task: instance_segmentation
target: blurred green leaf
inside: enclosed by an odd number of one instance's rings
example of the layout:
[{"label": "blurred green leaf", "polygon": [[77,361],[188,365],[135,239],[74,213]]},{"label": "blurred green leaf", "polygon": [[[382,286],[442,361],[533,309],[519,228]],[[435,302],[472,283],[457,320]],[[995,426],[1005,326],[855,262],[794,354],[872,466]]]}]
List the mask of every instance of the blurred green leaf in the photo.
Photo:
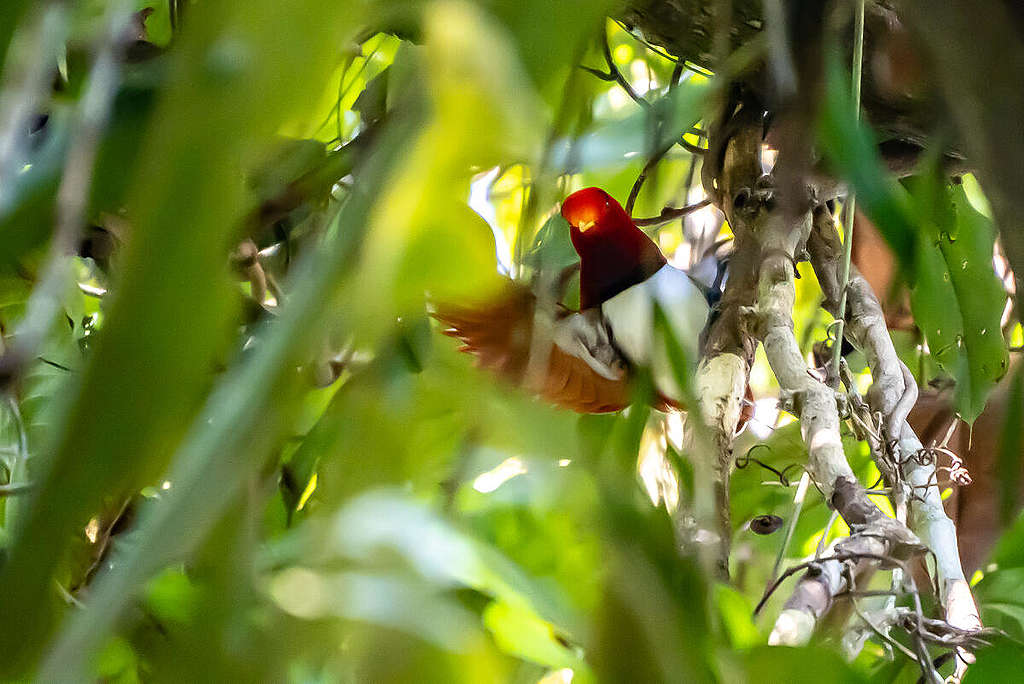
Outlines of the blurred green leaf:
[{"label": "blurred green leaf", "polygon": [[135,653],[129,644],[120,638],[114,638],[109,641],[97,659],[95,669],[98,675],[106,681],[126,684],[140,681],[137,672],[138,665]]},{"label": "blurred green leaf", "polygon": [[1015,522],[1004,531],[997,544],[990,559],[999,567],[1008,569],[1013,568],[1024,568],[1024,516],[1018,514]]},{"label": "blurred green leaf", "polygon": [[[297,73],[321,74],[331,59],[332,43],[343,35],[345,22],[325,21],[319,2],[284,7],[268,2],[243,8],[222,6],[197,8],[176,57],[175,76],[162,103],[158,126],[149,137],[128,214],[134,231],[123,258],[123,273],[109,317],[67,409],[62,428],[56,432],[51,456],[36,476],[39,482],[0,577],[5,602],[20,621],[15,634],[10,623],[0,626],[0,643],[31,642],[38,648],[54,613],[45,607],[67,534],[84,524],[104,494],[140,486],[161,472],[209,384],[209,369],[223,352],[232,317],[226,258],[240,211],[240,158],[259,148],[293,102],[310,87]],[[18,656],[2,665],[9,673],[25,666],[35,655],[33,648],[18,648]]]},{"label": "blurred green leaf", "polygon": [[[98,582],[90,609],[69,622],[50,654],[47,665],[51,672],[68,672],[80,667],[79,660],[113,623],[129,599],[161,564],[188,552],[229,503],[246,478],[261,462],[245,449],[252,445],[250,434],[276,435],[282,426],[282,416],[288,414],[297,378],[294,370],[316,335],[310,324],[322,314],[320,302],[331,295],[359,255],[364,226],[374,197],[357,193],[339,213],[334,237],[310,258],[296,279],[299,285],[281,319],[269,328],[257,354],[235,369],[206,402],[206,415],[200,415],[180,448],[167,476],[172,485],[164,501],[152,506],[141,524],[141,541],[115,570]],[[364,173],[379,184],[394,161],[398,146],[407,140],[408,130],[401,129],[381,147],[380,157]],[[193,531],[188,539],[173,534],[182,524]],[[415,120],[405,122],[410,128]]]},{"label": "blurred green leaf", "polygon": [[504,651],[539,664],[558,669],[567,667],[571,668],[582,677],[587,677],[588,666],[581,660],[580,655],[572,651],[556,638],[556,633],[550,624],[539,618],[536,614],[520,605],[512,604],[502,601],[495,601],[488,605],[483,614],[483,623],[492,633],[498,646]]},{"label": "blurred green leaf", "polygon": [[598,127],[575,140],[560,140],[552,152],[552,165],[556,168],[593,170],[624,165],[639,154],[648,155],[666,148],[682,138],[687,131],[704,116],[704,111],[715,92],[716,84],[703,78],[695,76],[683,82],[680,86],[657,100],[650,111],[642,110],[621,121],[611,122]]},{"label": "blurred green leaf", "polygon": [[[1024,451],[1024,390],[1024,367],[1018,366],[1008,381],[1006,408],[998,456],[997,471],[1000,484],[1000,519],[1005,529],[1012,522],[1014,514],[1018,511],[1018,502],[1020,497],[1021,469],[1020,459]],[[1024,549],[1024,537],[1018,547]],[[1024,565],[1024,557],[1021,562],[1017,565]]]},{"label": "blurred green leaf", "polygon": [[335,615],[403,630],[429,641],[444,649],[457,652],[471,649],[482,637],[477,622],[472,614],[438,593],[432,584],[397,574],[348,572],[320,574],[301,568],[289,568],[274,578],[270,586],[270,592],[279,606],[297,617],[313,619]]},{"label": "blurred green leaf", "polygon": [[757,646],[742,656],[749,682],[762,681],[767,677],[779,681],[795,684],[854,684],[867,680],[848,665],[839,654],[817,647],[796,648],[777,646]]},{"label": "blurred green leaf", "polygon": [[27,0],[12,0],[3,3],[0,7],[0,72],[3,69],[15,30],[26,11],[33,4]]},{"label": "blurred green leaf", "polygon": [[714,586],[715,600],[724,633],[733,649],[744,649],[753,647],[760,643],[763,637],[753,621],[753,610],[754,606],[750,600],[739,591],[727,585],[721,584]]},{"label": "blurred green leaf", "polygon": [[196,616],[199,603],[199,597],[196,588],[182,570],[169,568],[152,579],[146,587],[146,603],[153,612],[156,618],[162,622],[173,622],[186,625]]},{"label": "blurred green leaf", "polygon": [[571,242],[568,222],[559,214],[553,214],[544,224],[538,232],[530,248],[523,256],[522,263],[538,272],[557,274],[580,260]]}]

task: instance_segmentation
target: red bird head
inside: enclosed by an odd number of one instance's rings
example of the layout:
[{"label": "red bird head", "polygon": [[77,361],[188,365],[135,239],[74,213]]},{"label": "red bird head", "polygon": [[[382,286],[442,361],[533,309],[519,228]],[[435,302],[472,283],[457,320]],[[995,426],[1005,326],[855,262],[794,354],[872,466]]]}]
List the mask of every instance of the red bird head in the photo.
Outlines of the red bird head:
[{"label": "red bird head", "polygon": [[606,192],[595,186],[572,193],[563,203],[561,213],[570,225],[570,238],[580,258],[580,305],[582,310],[600,304],[626,289],[645,280],[665,265],[666,261],[657,245],[639,229],[618,202]]}]

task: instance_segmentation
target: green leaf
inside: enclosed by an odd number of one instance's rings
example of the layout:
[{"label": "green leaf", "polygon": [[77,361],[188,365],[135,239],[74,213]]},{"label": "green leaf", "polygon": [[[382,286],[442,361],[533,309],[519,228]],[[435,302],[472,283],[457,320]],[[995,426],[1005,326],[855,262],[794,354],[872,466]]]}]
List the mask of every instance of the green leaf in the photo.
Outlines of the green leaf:
[{"label": "green leaf", "polygon": [[146,604],[159,621],[186,625],[196,616],[199,603],[198,591],[182,569],[169,568],[151,580],[146,587]]},{"label": "green leaf", "polygon": [[[1018,514],[1016,521],[1001,536],[991,556],[991,561],[1001,568],[1007,569],[1012,568],[1024,568],[1024,515]],[[1014,454],[1014,467],[1019,469],[1020,451]],[[1015,430],[1020,430],[1020,423],[1014,426]],[[1014,497],[1018,493],[1014,491]]]},{"label": "green leaf", "polygon": [[28,8],[34,4],[28,0],[9,0],[0,5],[0,70],[4,67],[15,31],[19,26],[28,23],[20,21]]},{"label": "green leaf", "polygon": [[139,681],[137,670],[138,665],[136,655],[129,644],[123,638],[113,638],[108,642],[99,655],[95,663],[96,673],[105,681],[126,684]]},{"label": "green leaf", "polygon": [[955,220],[954,229],[944,241],[940,235],[940,248],[950,273],[956,294],[957,305],[963,315],[963,352],[966,358],[966,369],[962,366],[957,376],[956,407],[962,418],[971,424],[984,408],[988,395],[1007,370],[1009,359],[1000,324],[1006,301],[1005,289],[993,269],[993,249],[995,230],[991,221],[973,208],[967,198],[962,185],[954,185],[950,193]]},{"label": "green leaf", "polygon": [[933,164],[913,184],[915,202],[923,222],[920,232],[916,275],[911,300],[915,319],[924,332],[932,355],[957,381],[955,400],[956,410],[965,421],[972,423],[982,411],[989,394],[1008,367],[1008,353],[1002,336],[1000,322],[1005,304],[1005,291],[993,268],[994,227],[989,219],[975,210],[968,200],[962,185],[945,186]]},{"label": "green leaf", "polygon": [[925,335],[931,356],[949,372],[955,372],[961,356],[959,344],[962,339],[963,317],[960,308],[956,305],[957,299],[949,269],[935,240],[922,230],[918,235],[917,259],[913,285],[911,292],[911,307],[917,324]]},{"label": "green leaf", "polygon": [[[285,7],[273,2],[197,7],[175,54],[174,77],[165,90],[126,204],[134,232],[122,257],[122,277],[109,308],[109,317],[69,399],[60,430],[54,430],[49,456],[33,476],[38,481],[0,576],[1,600],[20,620],[0,625],[0,644],[18,644],[17,654],[0,665],[8,673],[28,665],[53,621],[50,605],[54,574],[73,530],[82,528],[106,496],[116,496],[148,483],[162,471],[209,388],[210,372],[224,351],[235,320],[227,260],[243,198],[239,158],[262,148],[288,111],[326,68],[348,24],[339,8],[337,21],[325,20],[323,5],[310,1]],[[136,587],[118,590],[124,596]]]},{"label": "green leaf", "polygon": [[836,653],[819,647],[796,648],[777,646],[758,646],[743,656],[748,681],[776,681],[791,684],[853,684],[866,681],[864,677],[859,674]]},{"label": "green leaf", "polygon": [[1020,588],[1024,582],[1024,567],[1002,568],[987,574],[974,588],[975,597],[982,614],[983,622],[989,626],[997,626],[1005,630],[1017,639],[1024,639],[1024,600]]},{"label": "green leaf", "polygon": [[956,407],[962,418],[970,423],[979,415],[996,380],[1006,372],[1007,358],[998,323],[1003,309],[1002,287],[992,269],[992,243],[995,233],[990,221],[971,207],[961,186],[947,192],[937,180],[936,160],[931,160],[915,186],[914,202],[881,166],[876,141],[868,128],[855,119],[846,80],[834,51],[828,61],[826,99],[819,125],[819,139],[828,158],[856,190],[858,204],[873,221],[894,252],[913,287],[912,305],[917,323],[924,330],[933,356],[958,380]]},{"label": "green leaf", "polygon": [[322,619],[332,615],[401,630],[431,642],[446,650],[461,652],[475,648],[483,635],[473,615],[428,583],[402,573],[366,572],[315,572],[307,568],[291,567],[277,574],[269,583],[269,593],[280,608],[300,619]]},{"label": "green leaf", "polygon": [[969,667],[967,682],[989,683],[1019,681],[1021,673],[1021,664],[1024,660],[1024,647],[1019,643],[1014,643],[1004,639],[992,646],[981,650],[977,654],[977,661]]}]

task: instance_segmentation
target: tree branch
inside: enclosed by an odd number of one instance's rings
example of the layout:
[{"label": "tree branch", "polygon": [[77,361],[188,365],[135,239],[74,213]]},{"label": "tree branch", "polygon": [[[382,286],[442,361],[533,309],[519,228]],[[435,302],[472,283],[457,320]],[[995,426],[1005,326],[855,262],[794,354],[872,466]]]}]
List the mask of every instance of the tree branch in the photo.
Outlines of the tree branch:
[{"label": "tree branch", "polygon": [[707,206],[711,205],[711,199],[707,198],[693,204],[678,208],[670,207],[665,207],[658,216],[649,218],[640,218],[634,219],[634,223],[639,226],[657,226],[678,219]]},{"label": "tree branch", "polygon": [[[851,342],[865,353],[874,380],[867,396],[871,408],[885,416],[886,434],[896,441],[897,461],[910,507],[910,526],[935,555],[940,596],[949,624],[964,629],[977,629],[981,627],[978,611],[961,566],[954,524],[945,513],[939,492],[934,464],[913,458],[924,447],[906,420],[907,406],[918,392],[913,379],[900,361],[888,332],[881,306],[863,277],[854,268],[849,287],[846,332]],[[839,238],[830,214],[821,207],[815,215],[815,229],[808,244],[811,259],[825,295],[825,308],[838,316]]]}]

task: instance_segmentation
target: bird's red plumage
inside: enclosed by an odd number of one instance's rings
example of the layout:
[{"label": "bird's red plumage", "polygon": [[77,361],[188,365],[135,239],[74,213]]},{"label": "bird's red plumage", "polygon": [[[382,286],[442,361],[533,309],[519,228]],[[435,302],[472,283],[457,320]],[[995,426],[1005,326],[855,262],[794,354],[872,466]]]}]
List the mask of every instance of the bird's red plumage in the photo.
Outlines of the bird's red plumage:
[{"label": "bird's red plumage", "polygon": [[591,187],[573,193],[563,202],[561,214],[570,223],[570,235],[573,245],[580,257],[580,309],[597,306],[626,289],[647,279],[667,263],[665,258],[653,240],[640,230],[617,201],[602,189]]},{"label": "bird's red plumage", "polygon": [[[443,332],[464,341],[463,350],[477,357],[479,365],[518,385],[522,385],[554,404],[581,412],[596,413],[621,410],[628,404],[630,397],[629,373],[613,380],[598,374],[582,359],[553,343],[547,355],[547,372],[545,378],[527,379],[527,367],[533,339],[536,298],[527,287],[511,282],[508,292],[485,307],[475,308],[440,306],[434,316],[449,327]],[[637,227],[617,201],[601,189],[592,187],[573,193],[563,202],[561,213],[570,225],[570,238],[580,258],[580,310],[598,307],[616,295],[645,281],[668,263],[657,245]],[[661,410],[686,408],[659,393],[653,405]],[[745,408],[742,424],[749,417]]]}]

